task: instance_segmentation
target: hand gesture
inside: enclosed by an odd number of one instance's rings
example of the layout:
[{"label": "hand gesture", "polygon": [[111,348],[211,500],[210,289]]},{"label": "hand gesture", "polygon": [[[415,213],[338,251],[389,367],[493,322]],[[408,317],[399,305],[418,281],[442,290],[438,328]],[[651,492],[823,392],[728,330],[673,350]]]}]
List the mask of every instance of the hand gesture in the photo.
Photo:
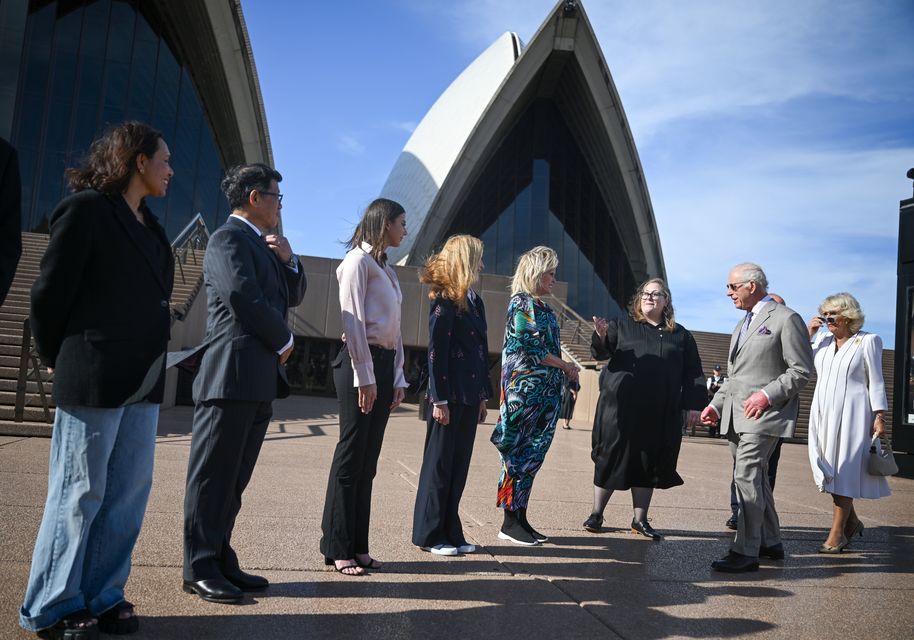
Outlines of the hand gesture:
[{"label": "hand gesture", "polygon": [[745,417],[756,419],[761,416],[763,412],[767,409],[770,403],[767,396],[760,391],[757,391],[750,396],[743,404]]},{"label": "hand gesture", "polygon": [[275,234],[267,234],[264,238],[268,246],[277,256],[284,265],[289,263],[293,254],[291,247],[287,239],[283,236]]},{"label": "hand gesture", "polygon": [[825,323],[820,316],[813,316],[808,323],[808,330],[810,338],[814,336]]},{"label": "hand gesture", "polygon": [[708,405],[700,414],[700,417],[699,417],[701,424],[708,426],[713,426],[717,424],[719,420],[718,414],[712,406]]},{"label": "hand gesture", "polygon": [[377,385],[373,383],[359,386],[358,399],[359,407],[363,414],[367,414],[371,412],[375,401],[377,397]]},{"label": "hand gesture", "polygon": [[400,387],[395,387],[393,394],[393,400],[390,406],[390,410],[392,411],[398,407],[402,402],[405,397],[406,388]]},{"label": "hand gesture", "polygon": [[605,339],[607,335],[608,329],[608,322],[606,318],[594,316],[593,315],[594,329],[597,334],[601,339]]},{"label": "hand gesture", "polygon": [[875,414],[872,429],[873,436],[882,438],[881,437],[885,435],[885,423],[884,418],[882,414]]}]

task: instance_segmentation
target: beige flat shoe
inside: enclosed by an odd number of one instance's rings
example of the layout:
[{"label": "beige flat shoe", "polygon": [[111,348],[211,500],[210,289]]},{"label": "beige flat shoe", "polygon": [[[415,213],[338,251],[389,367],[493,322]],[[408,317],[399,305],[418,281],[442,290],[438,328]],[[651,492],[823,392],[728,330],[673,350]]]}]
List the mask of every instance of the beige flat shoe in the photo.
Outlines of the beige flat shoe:
[{"label": "beige flat shoe", "polygon": [[834,546],[823,543],[819,549],[818,548],[818,553],[829,554],[835,554],[842,553],[844,549],[849,543],[846,537],[842,537],[842,538],[838,545]]}]

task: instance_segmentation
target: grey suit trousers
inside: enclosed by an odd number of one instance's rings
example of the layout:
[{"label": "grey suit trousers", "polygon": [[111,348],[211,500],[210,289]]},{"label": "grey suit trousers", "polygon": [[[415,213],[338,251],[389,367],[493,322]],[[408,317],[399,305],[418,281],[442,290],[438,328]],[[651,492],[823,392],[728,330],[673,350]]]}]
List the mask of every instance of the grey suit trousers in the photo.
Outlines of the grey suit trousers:
[{"label": "grey suit trousers", "polygon": [[736,497],[739,505],[738,528],[731,547],[731,551],[750,557],[758,557],[760,546],[772,546],[780,543],[779,521],[774,502],[773,493],[767,477],[770,456],[779,442],[779,437],[753,433],[737,433],[731,428],[727,435],[731,452],[734,458],[734,481],[736,488]]}]

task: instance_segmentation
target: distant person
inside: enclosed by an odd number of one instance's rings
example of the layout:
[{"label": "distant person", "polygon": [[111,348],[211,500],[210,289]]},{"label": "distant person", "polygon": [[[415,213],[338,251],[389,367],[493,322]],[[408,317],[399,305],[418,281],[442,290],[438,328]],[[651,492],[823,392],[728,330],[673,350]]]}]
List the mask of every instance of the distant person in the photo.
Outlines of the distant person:
[{"label": "distant person", "polygon": [[534,529],[527,519],[527,508],[534,478],[541,466],[553,440],[558,414],[560,389],[564,379],[578,381],[578,367],[562,359],[558,323],[555,313],[542,297],[551,294],[556,281],[557,255],[550,247],[538,246],[521,255],[511,285],[511,298],[508,305],[502,360],[500,414],[491,438],[500,455],[502,468],[495,505],[504,510],[504,521],[497,537],[517,544],[531,546],[548,541],[548,537]]},{"label": "distant person", "polygon": [[706,397],[700,383],[702,367],[696,343],[690,332],[676,322],[671,293],[664,280],[653,278],[642,283],[631,300],[628,315],[608,321],[604,318],[594,317],[591,353],[596,360],[609,359],[602,376],[593,431],[591,456],[595,464],[593,482],[594,499],[592,512],[583,524],[585,530],[595,533],[601,530],[604,510],[614,490],[631,490],[633,513],[631,532],[657,541],[663,537],[649,524],[648,515],[654,488],[665,489],[684,484],[676,470],[682,435],[680,428],[682,410],[687,411],[687,422],[690,427],[696,424]]},{"label": "distant person", "polygon": [[566,379],[562,387],[562,394],[559,418],[564,421],[563,429],[570,430],[571,428],[570,422],[573,416],[578,393],[580,389],[580,384]]},{"label": "distant person", "polygon": [[[707,378],[706,383],[707,397],[707,401],[710,402],[716,393],[723,385],[726,379],[722,372],[721,365],[714,365],[711,376]],[[709,426],[709,436],[717,439],[720,435],[720,429],[718,424]]]},{"label": "distant person", "polygon": [[[769,458],[767,475],[770,488],[773,493],[775,488],[778,465],[784,438],[779,438],[777,443]],[[731,517],[724,523],[727,528],[736,531],[738,526],[738,519],[739,505],[737,496],[735,479],[731,479],[730,492],[730,499]],[[779,295],[775,293],[768,293],[771,300],[781,305],[786,304],[783,298]],[[719,433],[719,425],[717,425],[717,430]],[[715,428],[709,426],[709,430]],[[735,471],[735,460],[734,462],[734,473]]]},{"label": "distant person", "polygon": [[735,461],[735,478],[739,510],[737,531],[728,554],[711,565],[713,570],[736,573],[758,570],[760,556],[778,560],[785,558],[773,495],[767,477],[768,461],[780,438],[793,436],[798,411],[799,393],[809,380],[812,368],[812,354],[805,325],[800,317],[790,309],[773,301],[767,293],[768,281],[761,267],[752,263],[741,263],[729,272],[726,291],[736,308],[747,312],[732,334],[728,367],[729,379],[701,414],[702,423],[708,425],[720,421]]},{"label": "distant person", "polygon": [[4,302],[12,283],[22,250],[21,239],[21,184],[17,156],[13,147],[5,140],[0,137],[0,306]]},{"label": "distant person", "polygon": [[396,273],[388,262],[386,250],[399,246],[407,234],[405,211],[399,203],[379,197],[369,204],[346,246],[350,249],[336,271],[345,343],[331,364],[339,405],[340,435],[330,470],[323,514],[320,550],[327,563],[346,576],[361,576],[368,570],[380,570],[383,564],[368,553],[372,488],[389,415],[405,398],[404,355],[400,324],[402,295]]},{"label": "distant person", "polygon": [[477,546],[466,541],[458,509],[468,474],[478,424],[486,418],[486,402],[493,395],[488,373],[488,347],[485,308],[481,297],[472,288],[484,266],[482,241],[469,235],[456,235],[449,238],[439,252],[427,259],[419,280],[430,288],[428,367],[428,393],[433,409],[428,422],[413,519],[412,543],[436,555],[451,556],[475,552]]},{"label": "distant person", "polygon": [[232,211],[225,223],[210,236],[202,264],[208,309],[206,337],[196,353],[203,353],[193,387],[195,404],[184,507],[183,590],[212,603],[238,603],[245,592],[267,589],[268,579],[244,572],[230,540],[244,493],[253,473],[272,414],[272,400],[290,395],[285,364],[292,353],[294,341],[286,320],[287,310],[301,303],[306,289],[306,277],[287,239],[273,232],[279,225],[282,207],[281,174],[271,167],[260,163],[231,166],[220,185]]},{"label": "distant person", "polygon": [[[819,549],[819,553],[841,553],[854,536],[863,534],[864,526],[854,510],[854,498],[877,499],[891,494],[886,477],[868,474],[867,466],[871,438],[884,436],[887,401],[882,371],[883,345],[880,336],[862,330],[865,316],[857,300],[850,293],[839,293],[826,297],[819,307],[819,315],[809,320],[808,331],[814,341],[815,365],[818,377],[810,412],[808,449],[813,478],[820,491],[831,494],[833,502],[833,518],[828,537]],[[826,332],[818,333],[822,327],[828,327]]]},{"label": "distant person", "polygon": [[170,302],[175,264],[165,231],[145,203],[146,197],[164,197],[173,174],[168,146],[158,131],[140,122],[126,122],[109,128],[90,148],[84,167],[67,169],[66,176],[75,194],[64,199],[51,214],[48,245],[31,292],[31,327],[41,359],[54,376],[55,420],[51,444],[47,499],[33,555],[26,596],[20,612],[20,625],[44,638],[95,638],[99,632],[122,634],[137,632],[140,620],[123,592],[131,569],[131,554],[140,531],[152,482],[156,427],[164,389],[165,356],[171,323]]}]

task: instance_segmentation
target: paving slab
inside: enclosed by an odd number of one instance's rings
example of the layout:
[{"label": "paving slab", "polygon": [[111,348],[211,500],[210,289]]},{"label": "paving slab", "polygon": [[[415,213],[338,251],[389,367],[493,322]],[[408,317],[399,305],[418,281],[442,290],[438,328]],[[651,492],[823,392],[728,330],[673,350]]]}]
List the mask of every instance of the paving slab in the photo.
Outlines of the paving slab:
[{"label": "paving slab", "polygon": [[[832,557],[815,553],[831,520],[831,500],[813,487],[805,445],[784,444],[775,493],[788,559],[763,563],[760,572],[730,577],[710,571],[709,562],[725,553],[732,533],[722,526],[729,515],[730,453],[724,441],[704,437],[684,438],[679,467],[685,485],[655,493],[649,518],[666,539],[656,543],[631,534],[631,493],[616,492],[606,509],[603,533],[593,535],[580,528],[592,502],[590,430],[577,423],[572,430],[559,430],[534,487],[528,516],[551,542],[530,549],[496,539],[502,512],[494,506],[499,470],[498,456],[489,441],[495,415],[480,427],[461,511],[467,539],[481,546],[477,553],[455,558],[434,557],[410,544],[411,518],[426,429],[413,406],[396,410],[389,423],[373,488],[371,551],[386,567],[361,578],[345,577],[324,566],[319,550],[320,522],[329,466],[338,435],[335,402],[330,399],[297,397],[275,403],[274,416],[232,537],[245,569],[268,576],[272,587],[237,606],[209,604],[180,591],[184,484],[193,410],[181,406],[161,413],[154,480],[144,527],[136,548],[127,594],[143,617],[138,638],[423,638],[434,637],[525,638],[768,638],[875,637],[881,640],[914,636],[914,480],[890,478],[893,496],[879,501],[858,501],[857,510],[867,529],[844,554]],[[16,623],[46,491],[49,439],[0,437],[0,572],[0,638],[30,638]]]}]

